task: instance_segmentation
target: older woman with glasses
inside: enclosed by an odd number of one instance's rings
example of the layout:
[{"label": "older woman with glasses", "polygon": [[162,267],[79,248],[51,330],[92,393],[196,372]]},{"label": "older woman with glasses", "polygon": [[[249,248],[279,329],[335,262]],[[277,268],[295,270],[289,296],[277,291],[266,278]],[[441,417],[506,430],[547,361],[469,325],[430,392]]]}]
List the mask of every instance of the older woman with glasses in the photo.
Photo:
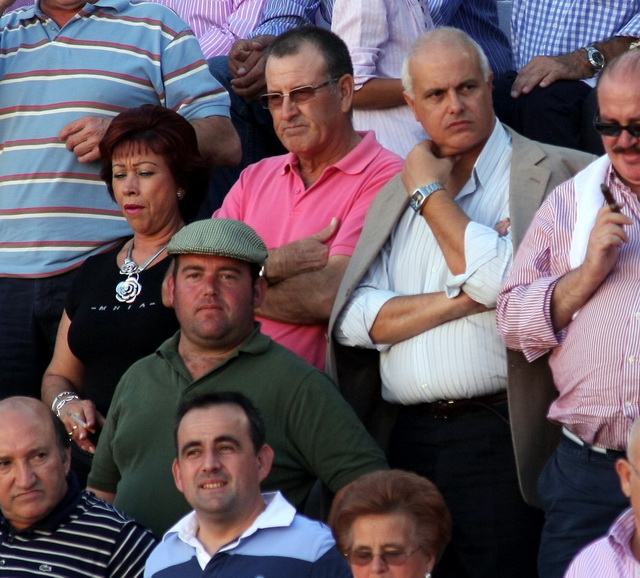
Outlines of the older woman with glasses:
[{"label": "older woman with glasses", "polygon": [[360,478],[348,486],[343,496],[334,503],[329,518],[338,546],[349,561],[355,578],[374,576],[393,578],[428,578],[451,538],[451,517],[441,494],[429,480],[415,474],[398,470],[372,472]]}]

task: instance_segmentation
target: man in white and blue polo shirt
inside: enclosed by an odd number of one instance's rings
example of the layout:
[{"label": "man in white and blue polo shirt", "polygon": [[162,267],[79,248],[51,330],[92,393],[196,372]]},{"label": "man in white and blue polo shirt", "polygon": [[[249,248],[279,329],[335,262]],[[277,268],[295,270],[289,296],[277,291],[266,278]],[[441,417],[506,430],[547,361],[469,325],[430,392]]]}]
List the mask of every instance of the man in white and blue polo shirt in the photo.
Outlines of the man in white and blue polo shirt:
[{"label": "man in white and blue polo shirt", "polygon": [[145,578],[197,578],[209,576],[220,578],[255,575],[265,578],[279,578],[283,576],[309,576],[332,578],[350,578],[351,572],[344,558],[339,552],[327,526],[298,514],[279,492],[260,494],[260,483],[269,473],[274,453],[270,446],[265,444],[265,425],[260,413],[248,398],[237,392],[217,392],[186,398],[179,407],[175,428],[176,454],[173,469],[176,484],[194,510],[174,525],[149,557],[145,570]]},{"label": "man in white and blue polo shirt", "polygon": [[[64,298],[74,270],[88,257],[111,247],[116,240],[128,234],[130,229],[100,179],[97,146],[111,119],[123,110],[148,103],[164,105],[178,112],[194,124],[203,155],[214,165],[234,164],[240,158],[240,142],[229,119],[229,95],[210,75],[198,43],[188,26],[165,6],[149,3],[131,3],[127,0],[36,0],[35,4],[7,14],[0,21],[0,399],[17,393],[39,397],[41,377],[50,359]],[[0,9],[9,3],[1,0]]]}]

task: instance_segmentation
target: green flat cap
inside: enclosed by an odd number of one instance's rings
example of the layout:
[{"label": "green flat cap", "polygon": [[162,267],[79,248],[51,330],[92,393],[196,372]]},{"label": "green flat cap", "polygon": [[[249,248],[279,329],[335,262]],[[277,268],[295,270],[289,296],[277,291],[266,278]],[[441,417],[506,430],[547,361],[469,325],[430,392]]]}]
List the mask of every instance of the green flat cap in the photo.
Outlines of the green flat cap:
[{"label": "green flat cap", "polygon": [[258,234],[250,227],[243,222],[231,219],[213,218],[194,222],[184,227],[173,236],[167,247],[169,255],[184,254],[209,255],[227,257],[262,265],[266,259],[268,254],[266,246]]}]

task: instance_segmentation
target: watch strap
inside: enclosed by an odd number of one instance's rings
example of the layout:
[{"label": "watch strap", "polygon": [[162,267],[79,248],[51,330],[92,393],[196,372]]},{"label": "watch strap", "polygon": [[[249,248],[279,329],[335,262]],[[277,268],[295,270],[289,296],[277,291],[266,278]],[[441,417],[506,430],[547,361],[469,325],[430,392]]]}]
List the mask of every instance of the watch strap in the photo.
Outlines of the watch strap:
[{"label": "watch strap", "polygon": [[416,212],[420,212],[424,204],[432,194],[439,190],[444,190],[445,188],[443,184],[439,182],[434,182],[430,184],[416,189],[410,198],[410,207]]}]

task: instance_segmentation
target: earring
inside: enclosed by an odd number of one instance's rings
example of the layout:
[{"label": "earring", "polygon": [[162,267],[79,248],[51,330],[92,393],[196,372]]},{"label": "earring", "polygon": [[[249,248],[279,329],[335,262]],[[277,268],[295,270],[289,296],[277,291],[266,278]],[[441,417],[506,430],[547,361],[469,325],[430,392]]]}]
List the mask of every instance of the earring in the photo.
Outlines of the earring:
[{"label": "earring", "polygon": [[184,196],[184,190],[180,188],[177,191],[177,196],[178,200],[182,200]]},{"label": "earring", "polygon": [[427,572],[425,575],[425,578],[431,578],[432,574],[431,576],[431,572]]}]

